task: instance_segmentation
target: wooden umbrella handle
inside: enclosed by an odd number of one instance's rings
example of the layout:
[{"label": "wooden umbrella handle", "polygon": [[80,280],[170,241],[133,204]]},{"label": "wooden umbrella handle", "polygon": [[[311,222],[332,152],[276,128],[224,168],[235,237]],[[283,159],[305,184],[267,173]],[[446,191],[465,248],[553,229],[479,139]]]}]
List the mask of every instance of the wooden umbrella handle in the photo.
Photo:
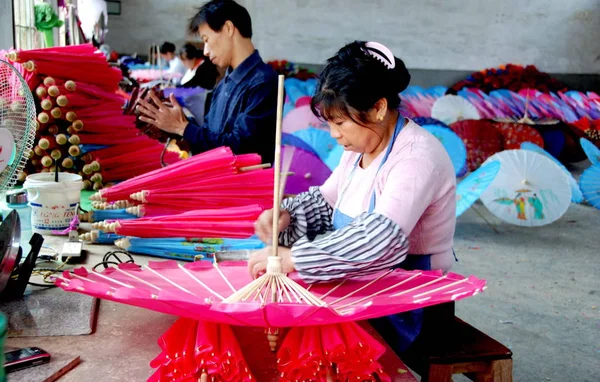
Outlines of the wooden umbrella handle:
[{"label": "wooden umbrella handle", "polygon": [[272,256],[278,256],[279,220],[281,199],[280,201],[281,168],[281,151],[282,129],[283,108],[284,96],[284,76],[279,74],[278,79],[277,115],[276,126],[276,136],[274,165],[274,180],[273,203],[272,249],[273,251]]}]

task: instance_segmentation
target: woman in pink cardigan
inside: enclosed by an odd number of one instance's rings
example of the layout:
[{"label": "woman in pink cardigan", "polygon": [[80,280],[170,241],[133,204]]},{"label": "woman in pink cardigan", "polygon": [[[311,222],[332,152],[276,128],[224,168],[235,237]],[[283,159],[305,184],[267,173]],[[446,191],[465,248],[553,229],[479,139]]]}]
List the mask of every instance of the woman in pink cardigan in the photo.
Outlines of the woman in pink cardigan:
[{"label": "woman in pink cardigan", "polygon": [[[410,76],[403,62],[394,56],[388,48],[378,43],[356,41],[344,47],[330,59],[320,76],[316,93],[312,100],[313,113],[328,122],[332,135],[345,150],[339,165],[325,183],[293,198],[284,200],[279,221],[281,247],[278,252],[283,261],[284,272],[296,271],[305,282],[312,283],[347,278],[393,268],[432,270],[436,269],[449,270],[453,260],[453,238],[455,227],[455,174],[449,157],[442,145],[435,137],[413,122],[399,115],[400,93],[408,86]],[[386,317],[372,322],[396,351],[403,352],[421,331],[422,309],[407,313]],[[256,233],[267,244],[271,237],[273,213],[265,210],[256,223]],[[255,277],[265,270],[270,248],[254,253],[249,262],[250,271]]]}]

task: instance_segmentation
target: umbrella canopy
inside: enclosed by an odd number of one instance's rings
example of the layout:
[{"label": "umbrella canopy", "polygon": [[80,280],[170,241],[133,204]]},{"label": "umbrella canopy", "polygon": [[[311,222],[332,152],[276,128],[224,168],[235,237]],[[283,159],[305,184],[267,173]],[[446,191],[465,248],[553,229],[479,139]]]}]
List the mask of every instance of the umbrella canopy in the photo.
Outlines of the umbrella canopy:
[{"label": "umbrella canopy", "polygon": [[480,196],[494,180],[501,166],[499,161],[492,161],[482,166],[474,172],[470,174],[459,183],[457,185],[457,200],[456,217],[461,215],[473,205]]},{"label": "umbrella canopy", "polygon": [[505,150],[520,149],[522,142],[531,142],[543,148],[544,146],[544,141],[541,134],[537,130],[530,126],[518,123],[495,123],[494,126],[501,132],[503,139],[503,147]]},{"label": "umbrella canopy", "polygon": [[587,200],[589,204],[596,208],[600,209],[600,165],[594,165],[585,170],[582,174],[580,178],[580,187],[586,200]]},{"label": "umbrella canopy", "polygon": [[[369,319],[388,315],[445,302],[459,300],[479,293],[485,287],[485,281],[471,276],[467,278],[453,273],[443,275],[441,271],[407,271],[399,269],[375,273],[363,277],[328,283],[311,285],[309,292],[325,305],[311,305],[304,296],[292,293],[278,293],[277,302],[271,302],[271,296],[256,294],[243,301],[232,303],[225,302],[226,298],[252,281],[245,261],[215,263],[200,261],[182,265],[174,261],[151,262],[146,266],[122,263],[118,267],[96,272],[80,268],[71,273],[66,271],[55,283],[65,290],[81,293],[178,316],[234,325],[268,327],[274,328],[331,324]],[[294,273],[289,276],[304,288],[308,287]]]},{"label": "umbrella canopy", "polygon": [[285,193],[295,195],[307,191],[312,186],[320,186],[326,181],[331,174],[331,170],[315,155],[302,149],[288,146],[282,147],[282,156],[285,157],[287,151],[293,148],[295,149],[289,171],[292,174],[287,176],[285,188]]},{"label": "umbrella canopy", "polygon": [[325,161],[339,145],[335,139],[333,139],[328,131],[312,127],[294,132],[293,135],[299,138],[303,141],[308,144],[321,160]]},{"label": "umbrella canopy", "polygon": [[450,127],[444,123],[434,118],[428,117],[416,117],[412,119],[415,123],[421,126],[428,125],[435,125],[447,128],[449,129]]},{"label": "umbrella canopy", "polygon": [[480,119],[479,111],[468,101],[460,96],[452,95],[446,95],[436,100],[431,109],[431,117],[439,120],[448,125],[458,121],[467,120],[476,120]]},{"label": "umbrella canopy", "polygon": [[428,131],[433,135],[441,142],[451,159],[456,175],[460,174],[465,165],[467,158],[467,151],[465,145],[460,137],[450,129],[435,125],[423,125],[422,127]]},{"label": "umbrella canopy", "polygon": [[568,177],[569,183],[571,188],[572,196],[571,200],[575,203],[582,203],[584,199],[581,191],[577,182],[568,169],[559,161],[549,153],[537,145],[533,143],[529,142],[523,142],[521,145],[521,149],[536,152],[542,154],[550,159],[560,167],[564,174]]},{"label": "umbrella canopy", "polygon": [[283,120],[282,131],[284,133],[288,133],[292,134],[297,131],[306,129],[312,127],[322,129],[328,131],[329,128],[326,122],[322,121],[314,115],[309,105],[304,106],[296,107],[287,114]]},{"label": "umbrella canopy", "polygon": [[492,155],[502,150],[502,135],[494,126],[492,122],[484,120],[466,120],[453,123],[450,128],[464,141],[467,152],[467,159],[468,169],[472,171],[476,170],[484,161]]},{"label": "umbrella canopy", "polygon": [[584,138],[581,138],[580,141],[582,148],[586,154],[588,158],[593,165],[597,165],[600,164],[600,149],[590,141]]},{"label": "umbrella canopy", "polygon": [[248,382],[256,380],[250,371],[238,342],[230,326],[207,322],[181,318],[159,338],[158,343],[162,352],[149,364],[157,370],[148,380],[149,382],[174,381],[209,381],[208,376],[213,381],[242,382]]},{"label": "umbrella canopy", "polygon": [[[277,362],[280,372],[285,376],[281,381],[324,381],[328,380],[347,381],[367,381],[371,380],[386,381],[392,381],[383,371],[381,366],[377,361],[385,352],[385,347],[376,340],[356,323],[350,322],[341,324],[317,326],[312,326],[304,328],[295,327],[288,332],[277,354]],[[374,374],[378,377],[374,380]]]},{"label": "umbrella canopy", "polygon": [[568,179],[561,168],[550,159],[541,154],[525,150],[508,150],[496,154],[488,159],[489,162],[494,161],[500,162],[501,168],[495,179],[481,196],[481,200],[489,211],[503,221],[520,226],[542,226],[553,222],[562,216],[569,207],[571,198],[571,190]]}]

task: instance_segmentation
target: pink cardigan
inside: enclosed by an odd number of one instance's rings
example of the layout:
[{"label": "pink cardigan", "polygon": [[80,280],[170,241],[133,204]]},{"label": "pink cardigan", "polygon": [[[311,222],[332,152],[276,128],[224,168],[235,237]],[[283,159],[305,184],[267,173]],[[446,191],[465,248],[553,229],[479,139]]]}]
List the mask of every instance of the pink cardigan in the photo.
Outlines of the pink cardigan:
[{"label": "pink cardigan", "polygon": [[[369,202],[374,188],[376,195],[375,213],[379,213],[396,222],[409,237],[409,254],[431,254],[432,269],[449,270],[453,263],[452,249],[456,220],[455,216],[456,204],[456,180],[453,166],[447,153],[438,139],[410,119],[397,137],[389,157],[369,187],[350,187],[341,202],[340,210],[345,213],[349,209],[359,209],[363,212],[368,210]],[[345,152],[340,163],[329,178],[320,188],[321,193],[329,204],[335,208],[338,198],[359,155],[358,153]],[[384,154],[383,152],[362,172],[361,177],[373,179]]]}]

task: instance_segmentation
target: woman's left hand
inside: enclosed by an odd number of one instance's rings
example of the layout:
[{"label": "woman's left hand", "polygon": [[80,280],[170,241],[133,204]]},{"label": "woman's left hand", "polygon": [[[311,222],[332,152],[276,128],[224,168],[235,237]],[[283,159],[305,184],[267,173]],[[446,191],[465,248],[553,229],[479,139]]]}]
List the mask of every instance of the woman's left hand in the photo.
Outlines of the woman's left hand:
[{"label": "woman's left hand", "polygon": [[[270,245],[253,253],[248,260],[248,265],[249,271],[253,279],[257,278],[266,271],[267,263],[267,258],[272,255],[273,248]],[[290,248],[284,247],[278,247],[278,255],[282,260],[282,273],[290,273],[295,270]]]}]

